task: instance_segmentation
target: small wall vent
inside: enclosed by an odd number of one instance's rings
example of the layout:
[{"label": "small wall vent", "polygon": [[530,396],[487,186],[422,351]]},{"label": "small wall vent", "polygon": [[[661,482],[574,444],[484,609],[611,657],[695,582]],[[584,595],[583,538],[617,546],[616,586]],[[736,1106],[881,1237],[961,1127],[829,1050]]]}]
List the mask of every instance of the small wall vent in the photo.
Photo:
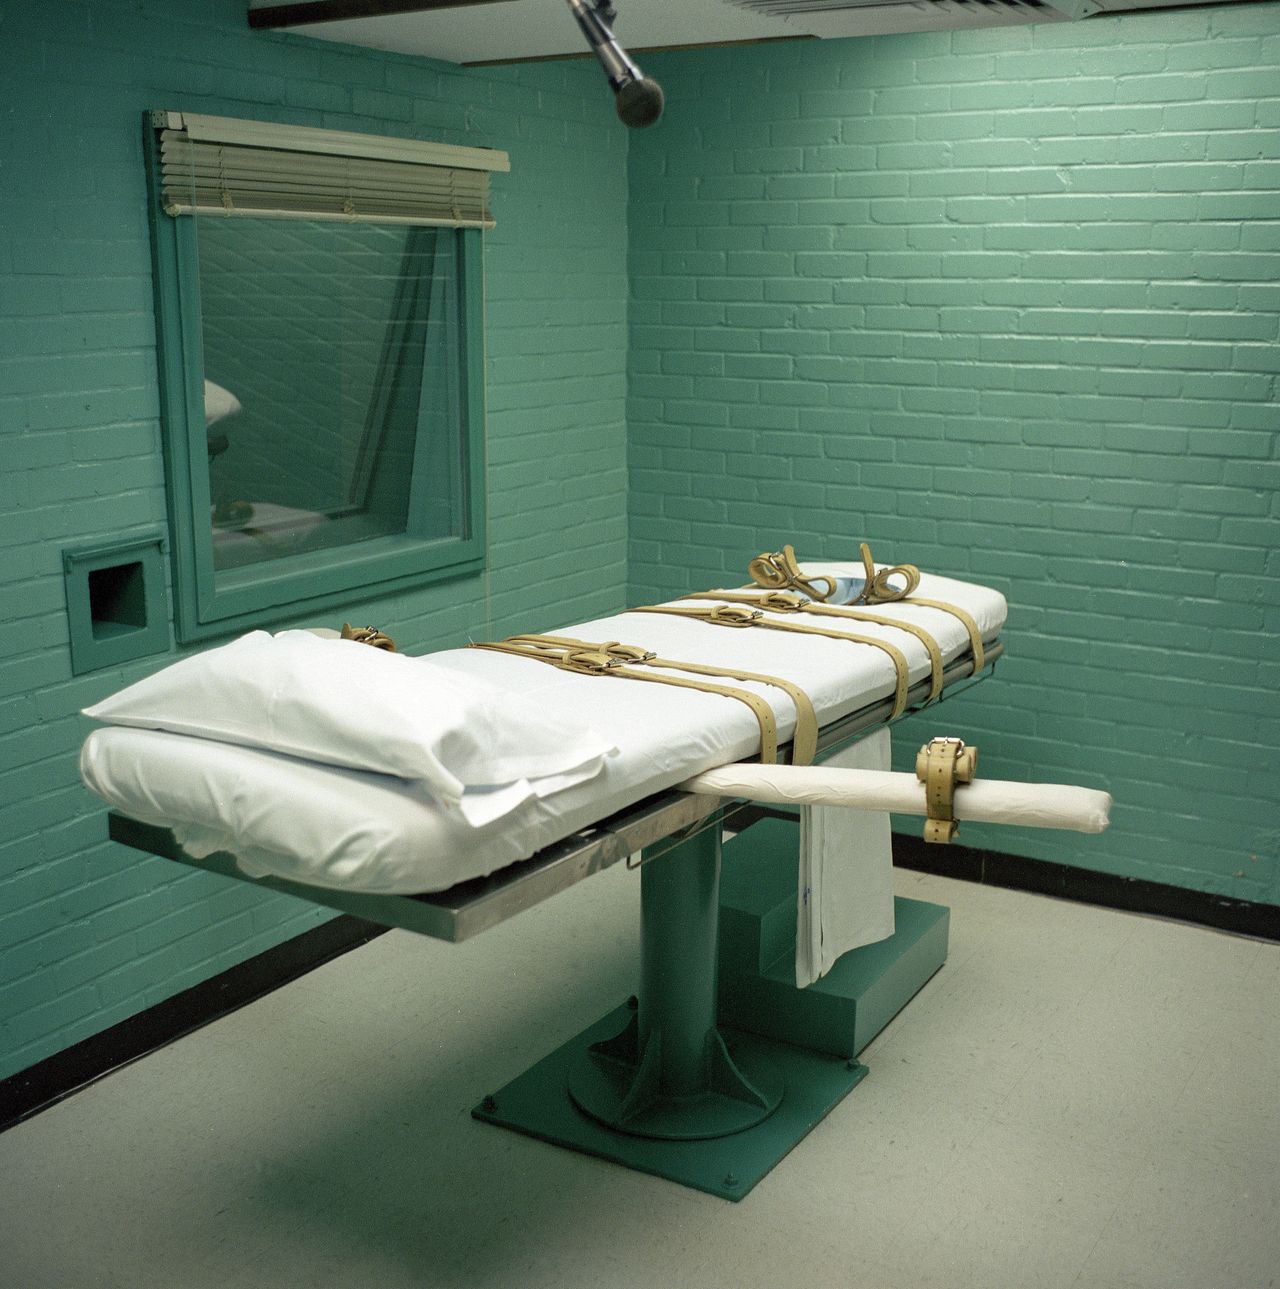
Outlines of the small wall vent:
[{"label": "small wall vent", "polygon": [[93,548],[63,551],[72,674],[80,674],[167,650],[171,646],[165,582],[165,538],[157,533]]}]

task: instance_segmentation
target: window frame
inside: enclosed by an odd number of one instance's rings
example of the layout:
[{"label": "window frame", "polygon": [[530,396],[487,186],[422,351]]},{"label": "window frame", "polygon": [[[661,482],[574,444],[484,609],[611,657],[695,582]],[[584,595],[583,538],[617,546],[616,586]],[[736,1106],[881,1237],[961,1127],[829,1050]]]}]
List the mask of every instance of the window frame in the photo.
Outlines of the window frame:
[{"label": "window frame", "polygon": [[215,572],[204,401],[204,366],[195,216],[166,214],[160,195],[158,132],[147,113],[145,132],[157,340],[157,362],[171,553],[176,635],[183,644],[254,628],[267,622],[476,573],[484,569],[486,556],[485,419],[482,230],[468,227],[455,229],[458,274],[459,386],[465,522],[463,535],[429,539],[413,534],[421,522],[421,506],[411,494],[405,532]]}]

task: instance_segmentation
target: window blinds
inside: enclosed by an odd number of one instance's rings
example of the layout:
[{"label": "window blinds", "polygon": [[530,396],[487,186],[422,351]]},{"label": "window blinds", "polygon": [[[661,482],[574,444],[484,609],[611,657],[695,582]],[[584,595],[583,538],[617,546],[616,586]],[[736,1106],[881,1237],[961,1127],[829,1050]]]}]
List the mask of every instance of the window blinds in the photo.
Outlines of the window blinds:
[{"label": "window blinds", "polygon": [[155,112],[151,119],[158,132],[160,181],[164,209],[172,216],[192,213],[483,228],[495,225],[488,204],[490,171],[510,169],[506,152],[182,113]]}]

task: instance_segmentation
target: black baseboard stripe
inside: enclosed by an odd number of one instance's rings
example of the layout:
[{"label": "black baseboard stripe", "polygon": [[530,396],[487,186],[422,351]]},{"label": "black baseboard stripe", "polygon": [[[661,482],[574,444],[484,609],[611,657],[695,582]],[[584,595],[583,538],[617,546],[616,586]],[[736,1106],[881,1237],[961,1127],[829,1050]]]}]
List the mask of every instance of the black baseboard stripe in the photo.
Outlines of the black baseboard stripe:
[{"label": "black baseboard stripe", "polygon": [[[1280,941],[1280,905],[1243,900],[1156,882],[954,844],[942,845],[925,843],[918,834],[893,833],[894,864],[899,867],[982,884],[1036,893],[1113,909],[1181,921],[1273,941]],[[796,810],[756,804],[734,815],[731,827],[742,829],[761,818],[797,819]]]},{"label": "black baseboard stripe", "polygon": [[261,997],[330,960],[383,934],[387,928],[342,914],[135,1015],[0,1082],[0,1131],[9,1128],[116,1070]]},{"label": "black baseboard stripe", "polygon": [[959,845],[933,845],[914,835],[895,832],[893,842],[895,866],[995,886],[1026,891],[1124,911],[1171,919],[1280,942],[1280,906],[1243,900],[1147,880],[1128,877]]}]

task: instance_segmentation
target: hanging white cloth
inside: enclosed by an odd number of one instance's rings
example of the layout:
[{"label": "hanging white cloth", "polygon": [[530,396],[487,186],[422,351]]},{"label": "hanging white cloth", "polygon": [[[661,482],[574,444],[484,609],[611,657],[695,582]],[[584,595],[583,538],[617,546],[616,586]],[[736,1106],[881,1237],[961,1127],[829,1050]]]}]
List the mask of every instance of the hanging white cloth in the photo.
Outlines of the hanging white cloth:
[{"label": "hanging white cloth", "polygon": [[[895,930],[890,816],[887,811],[854,810],[831,806],[802,806],[800,813],[800,847],[796,949],[796,984],[803,988],[826,974],[840,956],[852,949],[890,937]],[[887,771],[890,765],[890,729],[883,728],[825,761],[824,766]]]}]

